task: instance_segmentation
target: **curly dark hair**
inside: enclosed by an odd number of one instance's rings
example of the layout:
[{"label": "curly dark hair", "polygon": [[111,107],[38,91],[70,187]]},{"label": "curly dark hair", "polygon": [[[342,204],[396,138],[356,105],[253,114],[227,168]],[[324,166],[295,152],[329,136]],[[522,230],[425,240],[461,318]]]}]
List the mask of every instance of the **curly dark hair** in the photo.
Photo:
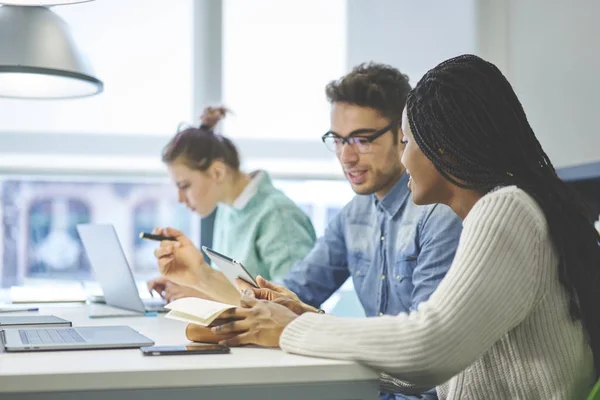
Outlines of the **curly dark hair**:
[{"label": "curly dark hair", "polygon": [[[351,72],[339,79],[331,82],[326,87],[327,100],[331,103],[347,103],[373,109],[392,122],[401,120],[407,97],[411,89],[408,76],[402,73],[397,69],[389,65],[371,62],[361,64],[353,68]],[[398,130],[393,129],[394,139],[396,143]]]},{"label": "curly dark hair", "polygon": [[447,180],[460,187],[488,192],[497,187],[515,185],[534,198],[544,213],[554,245],[559,255],[559,280],[570,297],[570,314],[574,320],[581,320],[588,333],[595,362],[596,374],[600,373],[600,314],[597,308],[600,303],[600,237],[590,220],[587,205],[575,191],[559,178],[549,158],[543,150],[528,121],[524,110],[511,85],[496,66],[474,55],[464,55],[443,62],[425,74],[410,94],[407,103],[407,113],[415,141],[426,156]]}]

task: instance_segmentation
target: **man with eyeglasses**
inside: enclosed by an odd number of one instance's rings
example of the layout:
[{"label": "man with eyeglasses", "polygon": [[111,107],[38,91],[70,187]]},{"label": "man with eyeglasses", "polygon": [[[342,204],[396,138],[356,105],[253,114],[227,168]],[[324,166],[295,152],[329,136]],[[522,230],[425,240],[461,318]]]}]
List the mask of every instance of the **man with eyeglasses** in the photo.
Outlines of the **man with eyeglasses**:
[{"label": "man with eyeglasses", "polygon": [[[412,201],[408,185],[409,179],[400,161],[402,150],[400,124],[407,95],[411,88],[407,76],[391,66],[371,63],[357,66],[347,75],[327,86],[326,93],[331,106],[331,129],[321,137],[325,145],[337,155],[346,177],[357,194],[329,224],[324,234],[309,254],[295,265],[284,281],[284,286],[296,294],[301,301],[317,309],[351,276],[357,294],[367,316],[394,315],[416,309],[419,303],[428,299],[445,275],[453,260],[463,222],[445,205],[417,206]],[[435,390],[418,396],[382,393],[380,399],[436,399]]]},{"label": "man with eyeglasses", "polygon": [[[463,223],[446,205],[417,206],[413,203],[408,186],[409,179],[400,161],[403,148],[401,141],[400,121],[410,87],[407,77],[395,68],[385,65],[372,63],[359,65],[347,75],[327,86],[326,93],[331,106],[331,129],[321,137],[325,145],[337,155],[346,177],[357,194],[329,224],[324,234],[305,258],[297,262],[284,280],[284,288],[259,279],[259,283],[268,288],[295,312],[323,312],[318,308],[350,277],[367,316],[393,315],[414,310],[433,293],[452,263]],[[436,399],[435,388],[430,392],[411,397],[400,394],[382,393],[380,399]],[[187,337],[206,337],[205,328],[192,326]],[[210,294],[218,300],[218,293]]]}]

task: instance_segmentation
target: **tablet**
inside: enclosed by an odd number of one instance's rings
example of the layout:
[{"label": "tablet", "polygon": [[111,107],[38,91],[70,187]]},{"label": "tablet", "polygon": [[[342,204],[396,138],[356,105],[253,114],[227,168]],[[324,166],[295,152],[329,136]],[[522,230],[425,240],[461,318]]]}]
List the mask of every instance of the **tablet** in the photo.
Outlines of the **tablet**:
[{"label": "tablet", "polygon": [[258,285],[253,277],[245,268],[241,263],[215,251],[205,246],[202,246],[202,250],[208,255],[211,260],[227,278],[235,287],[235,280],[239,278],[258,289]]}]

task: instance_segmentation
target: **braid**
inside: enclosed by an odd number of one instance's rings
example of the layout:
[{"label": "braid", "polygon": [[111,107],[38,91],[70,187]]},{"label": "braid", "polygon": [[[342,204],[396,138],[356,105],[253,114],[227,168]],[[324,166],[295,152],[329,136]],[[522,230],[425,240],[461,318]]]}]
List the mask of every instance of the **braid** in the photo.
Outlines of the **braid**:
[{"label": "braid", "polygon": [[569,310],[573,320],[580,320],[587,332],[594,357],[596,373],[600,373],[600,314],[594,309],[600,302],[600,236],[590,221],[588,206],[577,193],[559,178],[549,158],[542,148],[527,120],[524,110],[509,82],[494,65],[472,55],[464,55],[446,61],[429,71],[409,94],[407,101],[408,120],[417,145],[445,179],[460,187],[488,192],[498,186],[516,185],[533,197],[542,210],[548,223],[550,234],[559,256],[559,279],[569,296]]}]

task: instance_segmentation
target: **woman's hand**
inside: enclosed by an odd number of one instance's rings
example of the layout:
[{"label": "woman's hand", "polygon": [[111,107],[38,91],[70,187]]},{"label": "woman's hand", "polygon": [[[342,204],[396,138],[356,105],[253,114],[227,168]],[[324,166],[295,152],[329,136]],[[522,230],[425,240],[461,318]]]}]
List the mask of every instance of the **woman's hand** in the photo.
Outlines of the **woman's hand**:
[{"label": "woman's hand", "polygon": [[202,254],[191,241],[182,232],[172,228],[157,228],[152,233],[173,237],[177,241],[162,241],[159,247],[155,250],[154,254],[157,259],[160,272],[166,279],[179,285],[193,288],[201,293],[200,297],[234,305],[239,304],[240,293],[221,272],[213,269],[205,260]]},{"label": "woman's hand", "polygon": [[190,297],[196,297],[211,300],[215,300],[205,293],[191,287],[179,285],[163,277],[159,277],[147,283],[150,293],[154,291],[156,292],[168,303],[181,298]]},{"label": "woman's hand", "polygon": [[300,301],[297,295],[285,287],[277,285],[259,276],[258,276],[256,280],[259,287],[258,289],[251,286],[243,280],[239,279],[236,280],[236,284],[241,291],[245,294],[256,298],[260,300],[267,300],[284,306],[294,312],[295,314],[300,315],[306,312],[318,312],[317,309]]},{"label": "woman's hand", "polygon": [[162,241],[159,247],[153,252],[158,262],[159,271],[166,279],[179,285],[193,287],[197,287],[205,277],[206,274],[210,274],[213,270],[206,262],[202,254],[188,238],[181,231],[171,228],[155,228],[152,233],[176,238],[176,241]]},{"label": "woman's hand", "polygon": [[218,343],[224,340],[232,338],[237,334],[234,333],[221,335],[217,335],[212,332],[211,327],[217,326],[229,321],[227,321],[220,319],[216,319],[207,327],[202,326],[194,324],[189,324],[186,328],[186,335],[187,339],[194,342],[213,343]]},{"label": "woman's hand", "polygon": [[224,335],[235,334],[238,336],[223,340],[219,343],[231,346],[238,346],[248,344],[254,344],[266,347],[279,347],[279,340],[283,331],[298,315],[282,305],[272,302],[264,300],[259,300],[250,296],[243,296],[240,301],[241,307],[227,310],[220,315],[219,320],[227,319],[234,320],[212,328],[212,332],[216,335]]},{"label": "woman's hand", "polygon": [[164,293],[166,289],[167,285],[170,281],[164,277],[160,276],[147,282],[147,287],[149,292],[152,297],[154,297],[154,292],[158,293],[164,300]]}]

